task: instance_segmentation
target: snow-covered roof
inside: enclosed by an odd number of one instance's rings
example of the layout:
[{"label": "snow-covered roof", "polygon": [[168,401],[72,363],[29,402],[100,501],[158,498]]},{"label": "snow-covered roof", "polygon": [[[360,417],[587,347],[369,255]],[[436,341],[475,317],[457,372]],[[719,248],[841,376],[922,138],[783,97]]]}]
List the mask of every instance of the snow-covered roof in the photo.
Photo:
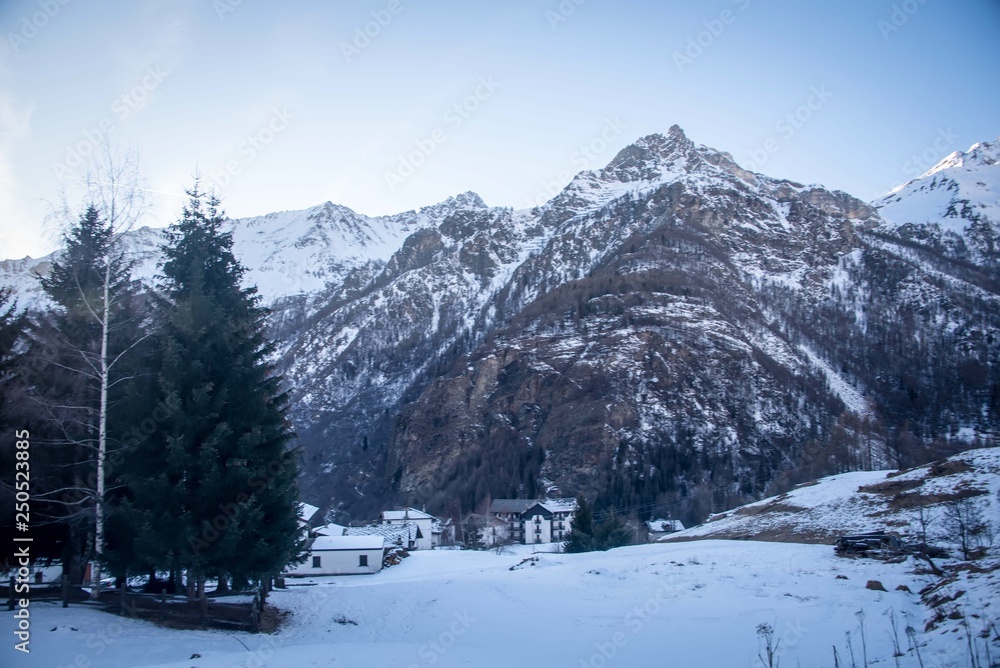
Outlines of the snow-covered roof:
[{"label": "snow-covered roof", "polygon": [[405,508],[405,509],[385,511],[382,512],[382,519],[386,521],[413,520],[418,520],[435,519],[434,517],[425,512],[412,508]]},{"label": "snow-covered roof", "polygon": [[370,550],[383,549],[385,541],[384,537],[377,535],[349,535],[347,536],[319,536],[313,542],[310,548],[312,552],[321,551],[339,551],[362,550]]},{"label": "snow-covered roof", "polygon": [[556,498],[554,499],[494,499],[490,508],[490,514],[496,514],[511,513],[520,514],[527,510],[532,506],[536,504],[542,505],[546,509],[551,512],[573,512],[576,508],[576,498]]},{"label": "snow-covered roof", "polygon": [[545,507],[552,512],[572,512],[576,510],[577,502],[575,498],[557,498],[553,499],[543,499],[539,502]]},{"label": "snow-covered roof", "polygon": [[683,523],[679,520],[656,519],[647,521],[646,524],[649,531],[654,532],[674,532],[686,530]]},{"label": "snow-covered roof", "polygon": [[395,525],[383,524],[360,527],[347,527],[345,530],[347,536],[377,535],[383,537],[388,544],[400,544],[406,546],[409,542],[414,541],[418,538],[419,528],[415,523],[404,523]]},{"label": "snow-covered roof", "polygon": [[490,513],[521,513],[533,504],[536,500],[524,499],[495,499],[491,502]]},{"label": "snow-covered roof", "polygon": [[300,503],[298,516],[300,521],[307,524],[318,511],[319,508],[310,504],[304,503]]},{"label": "snow-covered roof", "polygon": [[345,535],[345,531],[347,527],[334,523],[330,523],[315,529],[314,530],[316,534],[324,536],[340,536]]}]

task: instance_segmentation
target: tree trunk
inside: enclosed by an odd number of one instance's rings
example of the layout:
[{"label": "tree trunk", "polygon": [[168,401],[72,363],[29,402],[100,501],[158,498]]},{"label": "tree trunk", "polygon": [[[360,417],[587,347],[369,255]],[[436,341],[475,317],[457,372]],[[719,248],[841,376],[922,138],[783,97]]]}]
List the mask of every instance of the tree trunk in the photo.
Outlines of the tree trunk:
[{"label": "tree trunk", "polygon": [[104,517],[105,473],[108,397],[108,344],[109,334],[111,262],[105,263],[105,275],[102,296],[100,374],[100,397],[96,485],[95,500],[95,515],[94,576],[95,582],[94,597],[99,598],[101,582],[101,562],[103,554],[104,530]]}]

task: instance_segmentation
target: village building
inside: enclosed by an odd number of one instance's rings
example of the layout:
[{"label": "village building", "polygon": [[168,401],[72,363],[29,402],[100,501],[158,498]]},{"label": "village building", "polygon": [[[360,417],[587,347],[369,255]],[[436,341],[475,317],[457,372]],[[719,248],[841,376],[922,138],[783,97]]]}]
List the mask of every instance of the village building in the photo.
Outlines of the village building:
[{"label": "village building", "polygon": [[490,516],[499,522],[491,522],[490,530],[494,541],[500,541],[504,539],[525,544],[561,542],[568,539],[576,511],[576,500],[572,498],[560,498],[558,499],[495,499],[490,506]]},{"label": "village building", "polygon": [[382,569],[385,543],[384,537],[378,535],[338,536],[319,535],[312,539],[308,551],[308,556],[305,562],[286,572],[287,576],[298,577],[333,575],[374,574]]},{"label": "village building", "polygon": [[385,547],[390,548],[396,547],[410,551],[418,549],[419,536],[419,527],[413,523],[404,524],[377,524],[360,527],[347,527],[343,535],[352,536],[379,536],[383,538]]},{"label": "village building", "polygon": [[432,524],[432,547],[436,548],[442,546],[453,546],[455,542],[455,528],[451,518],[443,520],[435,518]]},{"label": "village building", "polygon": [[408,549],[427,550],[433,548],[432,535],[433,523],[436,518],[425,512],[410,507],[398,510],[383,511],[381,515],[381,523],[386,526],[397,527],[412,525],[415,529],[414,533],[415,537]]},{"label": "village building", "polygon": [[299,531],[307,538],[310,534],[310,525],[313,518],[319,510],[319,508],[310,504],[300,502],[298,512],[298,523]]},{"label": "village building", "polygon": [[654,542],[664,537],[676,532],[686,530],[683,524],[680,520],[658,519],[653,520],[649,520],[645,522],[647,530],[647,542]]}]

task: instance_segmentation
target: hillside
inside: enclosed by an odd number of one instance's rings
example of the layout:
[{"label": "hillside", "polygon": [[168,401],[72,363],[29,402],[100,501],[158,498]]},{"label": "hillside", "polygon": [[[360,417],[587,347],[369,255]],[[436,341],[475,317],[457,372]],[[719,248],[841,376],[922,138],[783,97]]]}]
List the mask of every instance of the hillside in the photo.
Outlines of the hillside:
[{"label": "hillside", "polygon": [[954,531],[945,517],[948,503],[969,498],[993,530],[1000,530],[1000,447],[969,451],[934,463],[903,471],[882,471],[846,473],[803,484],[786,493],[711,516],[704,524],[673,535],[663,540],[732,539],[799,542],[832,545],[841,535],[883,530],[899,533],[907,542],[919,542],[922,538],[921,508],[923,512],[927,542],[945,546],[955,552]]}]

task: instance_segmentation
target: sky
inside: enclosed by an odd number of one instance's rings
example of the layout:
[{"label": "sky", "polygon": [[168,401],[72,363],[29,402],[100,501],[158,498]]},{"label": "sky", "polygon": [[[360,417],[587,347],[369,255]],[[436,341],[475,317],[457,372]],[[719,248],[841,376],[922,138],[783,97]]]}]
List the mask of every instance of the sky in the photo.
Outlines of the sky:
[{"label": "sky", "polygon": [[72,210],[83,208],[79,183],[102,144],[138,153],[150,209],[143,223],[159,227],[175,221],[197,173],[233,218],[303,208],[331,200],[367,215],[398,213],[474,190],[490,205],[526,208],[550,199],[580,170],[600,168],[637,138],[680,125],[694,142],[729,152],[740,164],[768,175],[840,189],[867,201],[918,175],[950,153],[1000,136],[1000,1],[989,0],[843,0],[832,2],[769,0],[507,0],[487,3],[452,0],[356,0],[346,1],[178,0],[160,1],[0,0],[0,258],[39,257],[59,247],[60,224],[50,215],[65,194]]}]

